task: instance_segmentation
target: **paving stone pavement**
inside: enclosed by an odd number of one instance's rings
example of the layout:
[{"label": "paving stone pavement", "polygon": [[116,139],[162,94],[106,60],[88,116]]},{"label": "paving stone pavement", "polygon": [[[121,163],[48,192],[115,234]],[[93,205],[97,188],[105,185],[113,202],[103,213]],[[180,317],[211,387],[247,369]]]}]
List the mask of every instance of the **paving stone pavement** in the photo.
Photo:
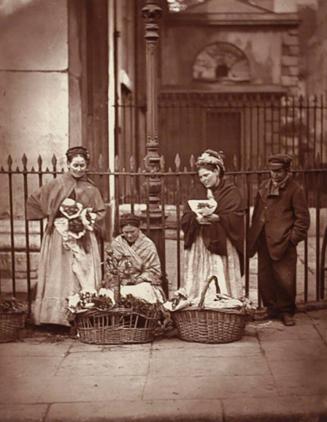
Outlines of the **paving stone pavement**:
[{"label": "paving stone pavement", "polygon": [[0,421],[116,421],[213,421],[217,422],[278,421],[327,422],[327,310],[296,314],[297,326],[285,328],[280,321],[264,321],[248,323],[243,340],[234,343],[210,345],[184,342],[175,337],[157,339],[150,344],[110,346],[84,344],[67,336],[30,335],[18,342],[0,344]]}]

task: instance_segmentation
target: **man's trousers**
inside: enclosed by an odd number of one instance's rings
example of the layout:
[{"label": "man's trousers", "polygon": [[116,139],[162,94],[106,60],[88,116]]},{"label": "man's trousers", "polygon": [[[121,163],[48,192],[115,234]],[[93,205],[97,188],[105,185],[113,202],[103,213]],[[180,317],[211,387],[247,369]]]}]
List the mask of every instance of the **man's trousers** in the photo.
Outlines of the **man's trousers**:
[{"label": "man's trousers", "polygon": [[278,314],[283,313],[287,313],[294,314],[295,308],[296,284],[296,268],[297,256],[296,247],[290,243],[290,245],[281,259],[277,261],[271,259],[267,246],[265,234],[263,229],[258,241],[258,277],[259,289],[263,304],[267,307],[269,312]]}]

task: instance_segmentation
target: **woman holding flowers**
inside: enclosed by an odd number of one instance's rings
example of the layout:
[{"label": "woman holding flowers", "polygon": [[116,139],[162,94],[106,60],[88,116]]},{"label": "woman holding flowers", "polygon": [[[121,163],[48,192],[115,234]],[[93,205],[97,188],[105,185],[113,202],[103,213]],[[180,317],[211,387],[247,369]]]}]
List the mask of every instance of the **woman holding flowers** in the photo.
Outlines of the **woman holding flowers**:
[{"label": "woman holding flowers", "polygon": [[[155,244],[140,230],[141,218],[134,214],[126,214],[121,216],[120,223],[121,233],[112,241],[107,260],[107,275],[109,286],[112,282],[111,277],[112,259],[119,260],[120,283],[123,287],[123,291],[138,295],[139,294],[145,299],[154,295],[159,301],[164,302],[164,294],[161,287],[162,279],[161,265],[160,260]],[[145,296],[141,295],[143,291]]]},{"label": "woman holding flowers", "polygon": [[89,155],[86,148],[80,146],[69,148],[66,153],[68,171],[41,187],[28,198],[27,205],[27,219],[32,220],[47,218],[48,222],[41,247],[36,295],[33,310],[34,323],[38,324],[56,324],[69,326],[66,314],[66,298],[82,289],[89,290],[94,289],[101,284],[101,269],[98,245],[94,231],[100,230],[105,214],[105,206],[101,195],[98,189],[86,174],[89,159]]},{"label": "woman holding flowers", "polygon": [[127,257],[131,267],[125,271],[125,275],[122,279],[122,284],[134,285],[146,282],[156,286],[161,286],[161,266],[160,261],[156,247],[152,240],[147,237],[140,229],[141,220],[136,214],[127,214],[121,216],[120,222],[121,234],[116,237],[112,242],[111,247],[115,255],[119,257]]},{"label": "woman holding flowers", "polygon": [[[225,169],[222,154],[212,150],[207,150],[198,158],[196,163],[200,184],[185,205],[181,223],[184,234],[185,263],[184,278],[184,287],[189,300],[195,303],[200,299],[201,292],[208,277],[215,275],[218,279],[220,292],[236,298],[242,296],[241,281],[241,271],[243,256],[244,233],[243,220],[244,211],[242,195],[236,185],[224,178]],[[207,294],[208,301],[215,299],[216,294],[215,287],[211,285]]]}]

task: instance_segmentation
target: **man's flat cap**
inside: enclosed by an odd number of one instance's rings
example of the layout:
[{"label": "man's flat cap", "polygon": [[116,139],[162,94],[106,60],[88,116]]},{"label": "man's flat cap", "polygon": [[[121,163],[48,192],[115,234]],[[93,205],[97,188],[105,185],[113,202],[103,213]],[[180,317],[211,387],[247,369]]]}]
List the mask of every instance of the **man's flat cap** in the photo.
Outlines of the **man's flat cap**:
[{"label": "man's flat cap", "polygon": [[291,156],[287,154],[283,154],[279,153],[280,154],[275,154],[270,156],[268,159],[268,165],[269,169],[289,168],[292,161],[292,157]]}]

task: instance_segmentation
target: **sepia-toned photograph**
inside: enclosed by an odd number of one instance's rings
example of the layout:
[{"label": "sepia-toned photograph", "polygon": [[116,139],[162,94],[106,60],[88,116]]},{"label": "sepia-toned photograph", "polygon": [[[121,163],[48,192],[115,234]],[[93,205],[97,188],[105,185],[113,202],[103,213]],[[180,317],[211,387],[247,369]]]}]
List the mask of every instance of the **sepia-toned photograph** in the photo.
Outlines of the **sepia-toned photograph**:
[{"label": "sepia-toned photograph", "polygon": [[0,0],[0,422],[327,422],[327,0]]}]

